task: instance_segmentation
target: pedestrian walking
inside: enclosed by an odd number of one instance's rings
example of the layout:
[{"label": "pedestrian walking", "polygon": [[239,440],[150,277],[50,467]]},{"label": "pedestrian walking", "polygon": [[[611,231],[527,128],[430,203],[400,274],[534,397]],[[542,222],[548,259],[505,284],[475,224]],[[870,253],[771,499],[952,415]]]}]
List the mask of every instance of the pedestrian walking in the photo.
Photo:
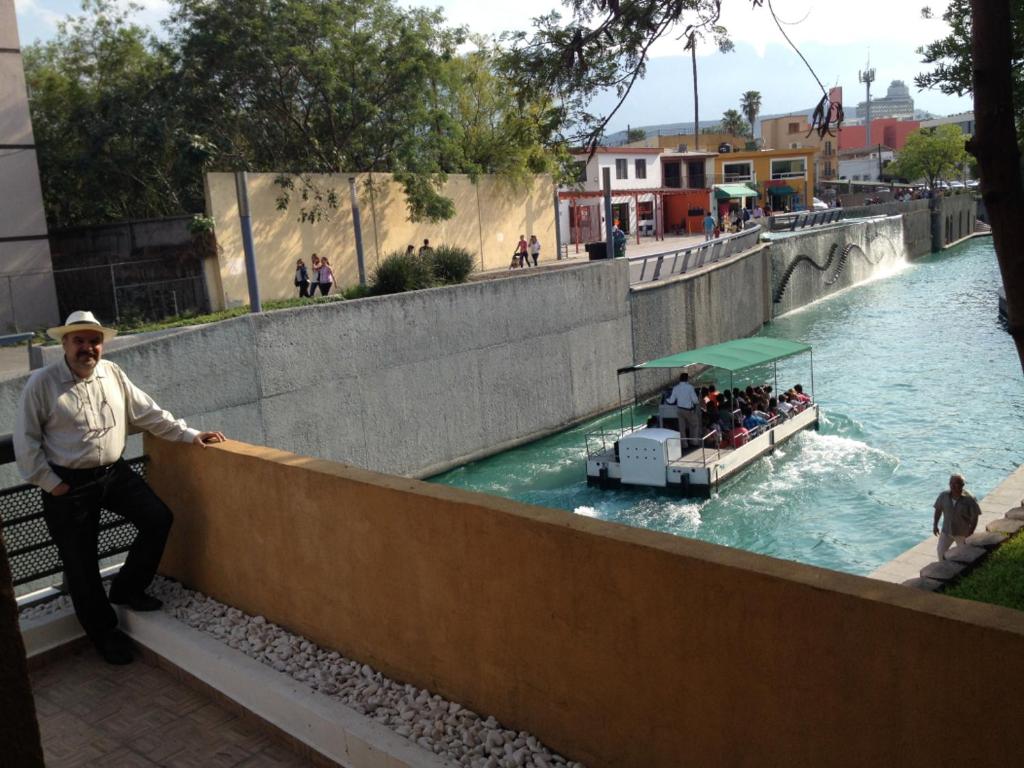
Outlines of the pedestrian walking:
[{"label": "pedestrian walking", "polygon": [[295,280],[295,286],[299,289],[298,298],[304,298],[308,296],[309,280],[308,271],[302,259],[298,259],[296,267]]},{"label": "pedestrian walking", "polygon": [[321,264],[319,256],[314,252],[311,257],[311,263],[310,267],[311,271],[310,278],[310,284],[306,295],[311,298],[315,296],[319,282],[319,273]]},{"label": "pedestrian walking", "polygon": [[521,234],[517,246],[516,252],[520,268],[527,266],[529,266],[528,243],[523,234]]},{"label": "pedestrian walking", "polygon": [[[940,493],[934,504],[933,535],[938,537],[937,548],[938,560],[944,560],[946,552],[955,541],[958,547],[964,546],[966,538],[975,532],[980,512],[980,507],[974,496],[965,490],[965,478],[959,474],[952,474],[949,480],[949,490]],[[940,517],[942,521],[941,531],[939,527]]]},{"label": "pedestrian walking", "polygon": [[320,261],[319,276],[318,281],[320,290],[322,296],[327,296],[331,290],[334,280],[334,274],[327,257],[322,257]]},{"label": "pedestrian walking", "polygon": [[529,253],[535,267],[538,266],[540,252],[541,250],[541,244],[535,235],[531,234],[528,245]]}]

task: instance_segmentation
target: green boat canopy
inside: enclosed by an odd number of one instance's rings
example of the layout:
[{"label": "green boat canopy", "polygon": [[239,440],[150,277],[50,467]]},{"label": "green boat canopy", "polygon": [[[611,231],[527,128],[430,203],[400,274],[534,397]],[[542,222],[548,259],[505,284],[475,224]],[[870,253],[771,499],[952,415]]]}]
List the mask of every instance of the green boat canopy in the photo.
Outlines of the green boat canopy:
[{"label": "green boat canopy", "polygon": [[618,373],[654,368],[674,368],[700,364],[734,372],[802,353],[811,349],[811,345],[787,340],[764,337],[751,337],[708,346],[649,361],[620,369]]},{"label": "green boat canopy", "polygon": [[742,184],[721,184],[714,187],[715,199],[727,199],[738,198],[757,197],[758,193],[754,190],[747,186]]}]

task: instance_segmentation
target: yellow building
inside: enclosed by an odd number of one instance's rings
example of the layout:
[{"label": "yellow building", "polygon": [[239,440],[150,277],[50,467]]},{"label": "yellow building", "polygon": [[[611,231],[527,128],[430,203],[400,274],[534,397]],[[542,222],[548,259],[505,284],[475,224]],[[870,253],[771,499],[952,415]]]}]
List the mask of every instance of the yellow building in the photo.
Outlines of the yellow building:
[{"label": "yellow building", "polygon": [[814,157],[817,151],[813,148],[797,147],[796,148],[732,152],[719,154],[715,159],[715,196],[719,203],[720,210],[731,205],[752,206],[754,200],[776,212],[787,210],[804,210],[810,208],[813,198],[815,180]]},{"label": "yellow building", "polygon": [[839,141],[838,136],[827,135],[822,139],[816,131],[812,132],[806,114],[802,112],[761,120],[761,146],[768,149],[814,148],[815,152],[813,161],[815,180],[832,180],[838,177],[838,155]]}]

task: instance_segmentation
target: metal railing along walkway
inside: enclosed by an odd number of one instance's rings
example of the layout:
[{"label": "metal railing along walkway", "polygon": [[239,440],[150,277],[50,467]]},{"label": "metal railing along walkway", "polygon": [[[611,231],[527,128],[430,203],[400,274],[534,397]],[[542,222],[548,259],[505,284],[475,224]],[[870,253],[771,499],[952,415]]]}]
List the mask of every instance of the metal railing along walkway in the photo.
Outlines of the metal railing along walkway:
[{"label": "metal railing along walkway", "polygon": [[634,284],[654,282],[683,274],[691,270],[722,261],[755,247],[758,243],[762,229],[758,224],[737,233],[666,252],[630,259],[630,283]]}]

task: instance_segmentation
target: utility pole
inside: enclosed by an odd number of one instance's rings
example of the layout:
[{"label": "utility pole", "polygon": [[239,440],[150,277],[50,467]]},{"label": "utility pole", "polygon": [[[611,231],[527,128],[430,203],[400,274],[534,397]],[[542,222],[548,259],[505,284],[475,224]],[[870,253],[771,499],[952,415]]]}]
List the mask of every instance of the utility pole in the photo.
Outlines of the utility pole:
[{"label": "utility pole", "polygon": [[866,101],[865,116],[866,132],[865,147],[870,148],[872,144],[871,111],[871,84],[875,79],[875,69],[870,67],[870,61],[868,60],[867,68],[858,73],[859,82],[864,83],[866,87]]}]

